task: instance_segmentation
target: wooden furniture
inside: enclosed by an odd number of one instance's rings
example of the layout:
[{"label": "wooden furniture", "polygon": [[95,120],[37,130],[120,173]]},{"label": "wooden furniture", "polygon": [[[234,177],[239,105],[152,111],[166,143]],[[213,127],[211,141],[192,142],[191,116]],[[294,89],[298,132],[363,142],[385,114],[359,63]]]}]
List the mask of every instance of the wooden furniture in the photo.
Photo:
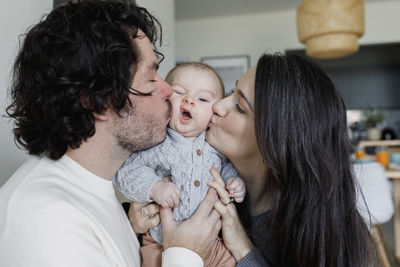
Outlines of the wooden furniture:
[{"label": "wooden furniture", "polygon": [[[387,169],[386,172],[386,176],[393,181],[393,186],[394,208],[395,208],[394,213],[394,243],[395,241],[394,248],[395,256],[398,261],[400,261],[400,171],[393,170]],[[380,146],[391,147],[400,146],[400,140],[383,140],[381,141],[361,141],[358,145],[362,148],[367,147]]]},{"label": "wooden furniture", "polygon": [[386,243],[382,229],[379,225],[373,225],[372,228],[372,232],[375,244],[376,244],[377,251],[380,261],[382,267],[390,267],[392,266],[392,262],[393,260],[388,248]]}]

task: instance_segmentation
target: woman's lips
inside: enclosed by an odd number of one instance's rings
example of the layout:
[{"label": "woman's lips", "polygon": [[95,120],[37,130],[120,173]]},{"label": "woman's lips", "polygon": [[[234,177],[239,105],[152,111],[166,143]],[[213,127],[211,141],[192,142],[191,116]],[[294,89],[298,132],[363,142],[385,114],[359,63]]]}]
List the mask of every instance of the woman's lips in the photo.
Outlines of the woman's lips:
[{"label": "woman's lips", "polygon": [[214,125],[214,121],[213,120],[214,116],[212,116],[208,124],[208,127],[212,127],[210,126]]}]

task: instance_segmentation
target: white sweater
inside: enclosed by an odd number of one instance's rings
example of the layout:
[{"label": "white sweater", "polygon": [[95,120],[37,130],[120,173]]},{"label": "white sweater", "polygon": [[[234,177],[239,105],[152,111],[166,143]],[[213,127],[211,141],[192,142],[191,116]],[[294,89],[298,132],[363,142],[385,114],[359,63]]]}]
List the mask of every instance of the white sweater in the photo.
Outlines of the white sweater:
[{"label": "white sweater", "polygon": [[[59,161],[54,161],[47,158],[32,158],[22,165],[0,190],[0,266],[39,267],[61,266],[70,267],[101,267],[105,266],[134,267],[139,267],[141,262],[138,241],[122,208],[116,197],[112,183],[95,175],[67,156],[63,156]],[[180,266],[181,263],[174,263],[173,259],[178,258],[187,263],[197,262],[196,266],[202,266],[202,261],[198,255],[188,250],[176,248],[164,252],[163,266]]]}]

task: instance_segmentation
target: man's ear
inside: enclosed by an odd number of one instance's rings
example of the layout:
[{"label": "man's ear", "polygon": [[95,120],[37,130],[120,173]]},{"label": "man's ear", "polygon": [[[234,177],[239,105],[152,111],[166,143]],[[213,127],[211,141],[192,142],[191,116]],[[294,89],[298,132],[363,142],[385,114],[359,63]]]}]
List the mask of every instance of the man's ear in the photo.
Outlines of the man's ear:
[{"label": "man's ear", "polygon": [[107,115],[109,114],[108,110],[104,111],[103,113],[93,112],[92,113],[96,120],[99,120],[104,121],[108,120],[109,116]]},{"label": "man's ear", "polygon": [[[93,106],[89,98],[86,94],[82,93],[80,96],[80,100],[81,104],[85,109],[90,111],[93,110]],[[92,112],[92,113],[96,120],[103,120],[103,121],[108,119],[108,110],[104,111],[105,112],[100,113],[93,111]]]}]

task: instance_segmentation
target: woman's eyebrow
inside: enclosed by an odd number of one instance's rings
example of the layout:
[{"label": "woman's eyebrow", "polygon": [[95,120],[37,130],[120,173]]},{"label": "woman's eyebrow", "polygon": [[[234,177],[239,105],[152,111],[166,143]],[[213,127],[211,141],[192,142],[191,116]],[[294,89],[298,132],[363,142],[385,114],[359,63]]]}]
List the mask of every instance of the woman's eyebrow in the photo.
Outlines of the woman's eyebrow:
[{"label": "woman's eyebrow", "polygon": [[240,97],[244,99],[250,108],[252,112],[253,111],[254,112],[253,108],[249,101],[242,91],[238,88],[237,87],[237,92],[240,96]]}]

